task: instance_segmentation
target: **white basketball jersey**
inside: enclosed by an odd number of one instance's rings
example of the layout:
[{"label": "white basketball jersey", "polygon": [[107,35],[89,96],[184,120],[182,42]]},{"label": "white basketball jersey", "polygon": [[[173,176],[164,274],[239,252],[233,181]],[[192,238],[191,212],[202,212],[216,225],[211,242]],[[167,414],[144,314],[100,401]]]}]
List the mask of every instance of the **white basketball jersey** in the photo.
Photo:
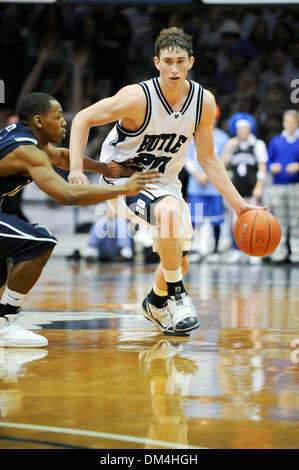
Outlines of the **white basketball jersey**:
[{"label": "white basketball jersey", "polygon": [[[181,111],[173,111],[163,95],[157,77],[153,79],[140,83],[145,93],[147,102],[146,115],[144,122],[139,130],[132,132],[127,130],[122,127],[121,121],[118,121],[106,138],[102,146],[100,161],[107,163],[111,161],[122,162],[130,158],[143,165],[146,170],[156,168],[162,173],[164,182],[171,182],[179,173],[185,164],[187,148],[200,121],[201,114],[203,89],[199,84],[190,80],[190,90]],[[118,184],[124,182],[124,178],[116,179],[105,178],[105,180]]]}]

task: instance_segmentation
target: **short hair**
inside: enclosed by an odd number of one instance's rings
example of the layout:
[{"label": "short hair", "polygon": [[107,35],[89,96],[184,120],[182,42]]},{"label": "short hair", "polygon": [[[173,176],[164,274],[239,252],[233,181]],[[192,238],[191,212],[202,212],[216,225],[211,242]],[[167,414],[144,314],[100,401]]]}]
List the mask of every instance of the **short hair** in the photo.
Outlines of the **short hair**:
[{"label": "short hair", "polygon": [[286,110],[283,114],[283,119],[286,119],[284,118],[289,116],[292,117],[297,120],[298,124],[299,122],[299,112],[294,109],[288,109],[290,110]]},{"label": "short hair", "polygon": [[50,102],[57,101],[54,97],[45,93],[37,92],[27,94],[21,104],[20,104],[18,112],[19,120],[22,123],[29,123],[32,118],[36,115],[39,114],[43,115],[47,114],[50,109],[52,105]]},{"label": "short hair", "polygon": [[177,48],[183,49],[187,52],[189,57],[193,55],[192,37],[186,33],[180,28],[176,27],[172,27],[170,28],[161,30],[160,33],[155,42],[155,55],[159,58],[160,51],[165,48],[170,49],[179,49]]}]

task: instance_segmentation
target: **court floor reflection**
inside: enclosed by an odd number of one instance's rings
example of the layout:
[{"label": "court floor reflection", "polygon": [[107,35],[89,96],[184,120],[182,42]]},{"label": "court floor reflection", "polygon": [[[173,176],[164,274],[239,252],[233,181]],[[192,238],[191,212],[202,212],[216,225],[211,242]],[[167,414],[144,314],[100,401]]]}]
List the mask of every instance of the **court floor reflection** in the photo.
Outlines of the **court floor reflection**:
[{"label": "court floor reflection", "polygon": [[[98,265],[87,266],[83,264],[74,267],[54,258],[42,276],[38,285],[27,298],[21,321],[28,327],[40,328],[49,341],[48,350],[21,351],[2,349],[0,353],[0,407],[1,413],[0,448],[5,448],[4,436],[21,439],[31,440],[38,447],[37,441],[53,442],[53,446],[81,446],[95,448],[181,448],[195,447],[216,448],[299,448],[299,401],[298,397],[299,367],[299,327],[299,271],[297,267],[192,265],[186,279],[187,287],[199,311],[201,327],[190,334],[190,338],[167,338],[141,316],[139,306],[151,282],[154,266]],[[97,436],[76,435],[69,432],[57,434],[50,430],[51,426],[67,429],[93,431]],[[27,429],[5,428],[5,423],[27,423]],[[37,430],[37,426],[47,426],[48,430]],[[9,447],[21,445],[10,441]]]}]

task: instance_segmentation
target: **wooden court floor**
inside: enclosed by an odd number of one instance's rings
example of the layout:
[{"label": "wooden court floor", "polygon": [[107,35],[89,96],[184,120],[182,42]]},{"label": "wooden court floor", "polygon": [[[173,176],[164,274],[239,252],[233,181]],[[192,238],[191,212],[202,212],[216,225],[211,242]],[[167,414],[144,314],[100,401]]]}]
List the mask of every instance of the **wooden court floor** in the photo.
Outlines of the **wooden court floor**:
[{"label": "wooden court floor", "polygon": [[154,266],[115,264],[70,265],[62,259],[51,258],[38,283],[27,298],[20,323],[48,337],[49,346],[38,349],[0,349],[0,449],[190,449],[197,448],[222,449],[299,449],[299,267],[285,266],[276,267],[266,264],[260,266],[191,264],[185,283],[198,309],[201,327],[186,338],[165,337],[139,313],[140,304],[151,285]]}]

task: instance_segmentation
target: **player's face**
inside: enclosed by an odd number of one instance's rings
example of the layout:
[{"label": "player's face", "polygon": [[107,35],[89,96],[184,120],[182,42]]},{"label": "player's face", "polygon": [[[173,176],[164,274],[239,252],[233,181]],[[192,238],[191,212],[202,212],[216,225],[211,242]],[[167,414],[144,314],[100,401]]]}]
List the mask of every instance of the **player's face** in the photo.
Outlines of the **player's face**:
[{"label": "player's face", "polygon": [[61,105],[56,101],[52,101],[52,105],[47,115],[43,117],[43,127],[51,143],[60,144],[62,139],[66,138],[66,126],[67,124],[63,116]]},{"label": "player's face", "polygon": [[187,51],[179,48],[175,49],[167,49],[169,48],[160,50],[160,56],[154,58],[155,64],[160,73],[160,77],[162,81],[169,86],[176,86],[181,83],[186,79],[188,71],[193,67],[194,57],[189,57]]}]

